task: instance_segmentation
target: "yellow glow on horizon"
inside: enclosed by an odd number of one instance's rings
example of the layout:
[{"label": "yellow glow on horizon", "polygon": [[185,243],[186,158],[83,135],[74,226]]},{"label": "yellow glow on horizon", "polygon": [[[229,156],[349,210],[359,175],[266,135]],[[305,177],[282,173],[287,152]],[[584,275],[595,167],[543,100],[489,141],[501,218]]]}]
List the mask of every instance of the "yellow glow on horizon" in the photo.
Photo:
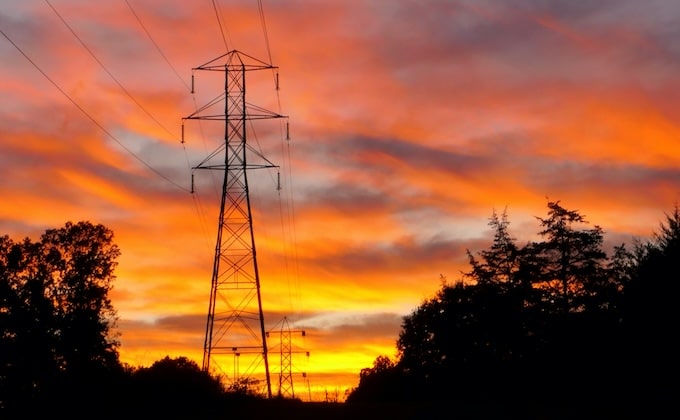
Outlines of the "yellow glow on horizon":
[{"label": "yellow glow on horizon", "polygon": [[[358,385],[360,371],[365,368],[371,368],[377,355],[386,355],[393,358],[395,347],[393,342],[386,342],[381,345],[366,346],[362,343],[343,345],[342,351],[338,348],[320,348],[311,343],[308,349],[309,355],[297,348],[291,356],[291,369],[297,374],[303,372],[307,375],[310,387],[317,392],[338,388],[343,392]],[[134,367],[150,366],[154,362],[168,356],[172,358],[182,356],[187,357],[201,366],[203,357],[202,338],[196,335],[188,337],[195,347],[187,347],[188,341],[168,341],[166,337],[149,326],[142,336],[122,336],[124,343],[130,344],[135,350],[128,350],[124,344],[120,352],[121,361]],[[269,357],[270,375],[273,379],[280,370],[280,356],[275,345],[275,340],[269,338]],[[228,377],[233,375],[234,363],[230,355],[218,356],[212,364],[221,366]],[[263,373],[265,367],[261,366],[257,372]],[[323,384],[317,381],[324,377]],[[225,359],[218,363],[219,358]],[[242,365],[241,372],[246,368]],[[297,378],[298,386],[301,381]]]}]

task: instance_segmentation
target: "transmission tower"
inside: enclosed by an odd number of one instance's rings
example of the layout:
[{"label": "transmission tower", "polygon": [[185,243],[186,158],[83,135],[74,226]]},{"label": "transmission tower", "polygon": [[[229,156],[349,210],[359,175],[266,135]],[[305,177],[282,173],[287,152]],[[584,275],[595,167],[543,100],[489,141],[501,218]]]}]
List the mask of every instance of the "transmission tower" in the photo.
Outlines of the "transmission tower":
[{"label": "transmission tower", "polygon": [[[305,353],[308,357],[310,352],[297,350],[293,350],[292,338],[292,334],[299,333],[304,337],[306,334],[306,330],[291,330],[287,318],[284,316],[279,330],[272,330],[267,333],[267,337],[273,334],[280,334],[279,353],[280,358],[279,383],[278,397],[288,397],[295,398],[293,383],[292,358],[293,353]],[[303,372],[303,377],[307,374]]]},{"label": "transmission tower", "polygon": [[[193,169],[219,170],[224,174],[206,327],[202,367],[204,371],[218,374],[226,379],[234,389],[249,389],[254,386],[260,386],[262,375],[266,382],[266,394],[271,399],[268,353],[262,305],[247,173],[251,169],[276,167],[248,144],[246,137],[246,122],[253,120],[280,118],[284,116],[246,103],[246,74],[251,71],[272,70],[277,68],[236,50],[233,50],[192,70],[192,94],[194,89],[194,71],[224,72],[224,93],[184,119],[225,121],[224,141],[220,146]],[[258,155],[261,163],[250,163],[246,157]],[[224,103],[224,109],[216,113],[212,110],[216,105]],[[223,163],[215,160],[224,153]],[[227,367],[231,365],[233,369],[230,378]]]}]

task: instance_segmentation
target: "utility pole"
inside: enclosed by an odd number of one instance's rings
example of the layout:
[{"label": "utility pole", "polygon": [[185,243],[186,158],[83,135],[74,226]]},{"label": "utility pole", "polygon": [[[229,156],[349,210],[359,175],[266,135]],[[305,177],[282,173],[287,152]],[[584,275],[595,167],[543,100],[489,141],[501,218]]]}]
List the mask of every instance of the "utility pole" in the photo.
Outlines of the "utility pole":
[{"label": "utility pole", "polygon": [[[224,141],[220,146],[193,169],[217,170],[224,173],[209,302],[206,326],[202,367],[204,371],[226,377],[232,390],[243,390],[259,383],[263,373],[266,383],[266,395],[272,397],[269,370],[268,354],[252,217],[247,172],[252,169],[277,167],[252,148],[247,142],[247,121],[285,117],[281,115],[246,103],[246,74],[251,71],[272,70],[277,68],[236,50],[233,50],[192,70],[192,94],[194,90],[194,71],[224,72],[224,93],[184,119],[195,120],[224,121]],[[263,163],[251,163],[246,158],[255,153]],[[212,109],[223,102],[225,107],[216,114]],[[214,161],[223,153],[223,161]],[[226,368],[233,365],[231,376]]]}]

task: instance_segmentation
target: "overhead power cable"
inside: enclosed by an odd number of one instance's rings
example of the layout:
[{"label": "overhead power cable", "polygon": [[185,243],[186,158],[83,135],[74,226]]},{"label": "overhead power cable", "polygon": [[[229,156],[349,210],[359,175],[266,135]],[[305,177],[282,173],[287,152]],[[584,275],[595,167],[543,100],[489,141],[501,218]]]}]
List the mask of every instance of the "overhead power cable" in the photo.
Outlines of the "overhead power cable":
[{"label": "overhead power cable", "polygon": [[[191,92],[193,99],[195,108],[197,108],[195,94],[193,90],[193,86],[190,86],[180,74],[170,61],[154,38],[149,30],[142,20],[140,16],[129,1],[125,0],[128,7],[132,14],[139,24],[157,51],[187,90]],[[190,190],[192,198],[199,222],[202,229],[204,238],[208,247],[210,246],[208,239],[208,230],[206,224],[206,218],[202,210],[202,206],[198,194],[193,193],[193,175],[192,177],[192,186]],[[184,153],[188,170],[192,172],[191,165],[182,133],[181,143]],[[204,146],[205,148],[205,139],[202,135]]]},{"label": "overhead power cable", "polygon": [[[285,128],[281,126],[281,147],[282,157],[288,164],[286,166],[287,170],[288,182],[285,190],[288,194],[286,205],[286,209],[287,221],[290,228],[290,239],[292,243],[292,262],[296,284],[296,292],[299,299],[299,280],[297,280],[299,270],[298,266],[297,243],[297,235],[295,227],[295,206],[292,192],[293,184],[292,169],[291,171],[290,139],[288,121],[286,121]],[[270,65],[273,61],[262,0],[257,1],[260,22]],[[281,104],[279,80],[278,73],[273,71],[273,74],[276,91],[279,113],[281,113]],[[283,205],[281,201],[281,187],[279,190],[279,208],[281,219],[282,234],[286,243],[286,232],[284,228],[284,216]],[[286,257],[285,263],[286,271],[289,269],[288,260]],[[284,151],[284,138],[285,140],[285,150]],[[292,305],[292,295],[290,299]]]},{"label": "overhead power cable", "polygon": [[138,101],[132,95],[118,80],[97,57],[89,47],[85,43],[56,9],[48,0],[44,0],[57,16],[90,55],[101,67],[130,99],[150,118],[169,135],[179,141],[179,138],[169,130],[159,121]]},{"label": "overhead power cable", "polygon": [[183,83],[185,87],[189,90],[191,89],[190,85],[184,80],[176,69],[171,63],[165,55],[162,50],[151,35],[132,6],[128,0],[125,1],[128,7],[137,21],[140,25],[150,40],[161,56],[171,68],[179,80]]},{"label": "overhead power cable", "polygon": [[216,16],[221,35],[224,43],[225,49],[225,51],[229,51],[229,47],[228,46],[224,28],[223,29],[222,23],[219,12],[219,9],[217,5],[215,0],[212,0],[212,3]]},{"label": "overhead power cable", "polygon": [[138,156],[128,148],[115,136],[111,133],[91,115],[67,93],[44,71],[7,35],[4,31],[0,30],[0,34],[9,41],[16,50],[35,68],[65,97],[79,110],[94,124],[98,127],[110,138],[114,141],[127,152],[150,170],[176,187],[186,192],[190,192],[188,189],[177,183],[164,175]]},{"label": "overhead power cable", "polygon": [[269,61],[270,65],[272,62],[272,58],[268,36],[265,19],[264,11],[263,7],[262,2],[261,0],[258,0],[258,7],[259,15],[264,36]]}]

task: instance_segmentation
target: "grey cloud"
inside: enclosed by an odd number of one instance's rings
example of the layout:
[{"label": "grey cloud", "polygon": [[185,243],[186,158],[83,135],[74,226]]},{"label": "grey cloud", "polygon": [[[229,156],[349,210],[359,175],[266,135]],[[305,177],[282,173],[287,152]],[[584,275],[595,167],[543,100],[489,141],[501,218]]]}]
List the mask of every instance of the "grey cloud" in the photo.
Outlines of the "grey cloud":
[{"label": "grey cloud", "polygon": [[[396,342],[403,318],[407,314],[387,313],[369,314],[361,315],[357,314],[350,317],[335,313],[329,312],[324,315],[335,316],[344,322],[322,329],[317,327],[305,328],[309,335],[317,335],[319,340],[325,344],[330,345],[348,343],[361,343],[366,344],[375,341],[380,342],[384,342],[385,338],[392,339]],[[304,325],[305,319],[303,319],[299,322]]]},{"label": "grey cloud", "polygon": [[[354,273],[360,272],[365,275],[373,272],[383,274],[387,272],[401,273],[401,277],[408,279],[408,272],[414,267],[431,267],[433,279],[437,277],[443,267],[449,266],[454,259],[465,259],[465,249],[471,245],[470,241],[448,240],[441,238],[435,238],[429,241],[406,240],[380,246],[380,238],[376,238],[375,242],[367,242],[362,246],[348,247],[338,250],[335,254],[316,257],[304,261],[305,265],[316,266],[335,273],[349,282],[353,281]],[[396,276],[394,282],[400,281]]]},{"label": "grey cloud", "polygon": [[680,170],[673,168],[654,168],[631,164],[606,164],[584,163],[568,159],[559,161],[547,159],[542,161],[536,161],[528,168],[525,174],[525,181],[539,191],[549,191],[551,195],[564,195],[568,194],[578,196],[579,192],[586,190],[605,191],[612,201],[621,205],[639,203],[641,198],[639,194],[644,190],[644,199],[654,202],[662,200],[668,189],[677,189],[680,185]]}]

